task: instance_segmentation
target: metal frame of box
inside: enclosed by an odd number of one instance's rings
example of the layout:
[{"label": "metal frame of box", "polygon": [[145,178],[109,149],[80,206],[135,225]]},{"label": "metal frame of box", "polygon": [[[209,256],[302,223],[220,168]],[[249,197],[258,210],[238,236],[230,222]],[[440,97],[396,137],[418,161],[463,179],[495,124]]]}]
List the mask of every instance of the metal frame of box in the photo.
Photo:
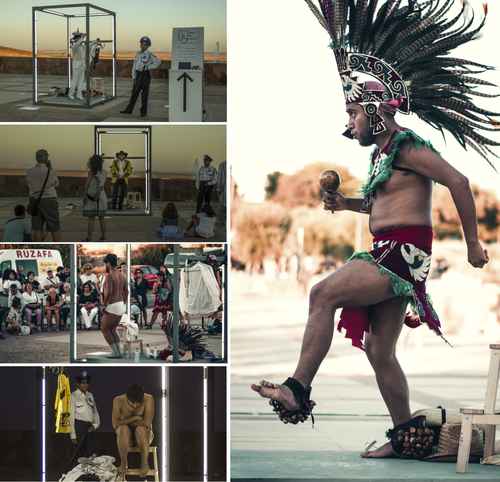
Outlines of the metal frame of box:
[{"label": "metal frame of box", "polygon": [[[32,8],[32,51],[33,73],[33,104],[38,105],[47,105],[68,107],[89,108],[106,103],[116,98],[116,12],[88,3],[82,3],[78,4],[37,6]],[[92,104],[90,95],[87,95],[85,103],[66,104],[41,100],[38,91],[38,34],[37,21],[41,13],[62,17],[66,20],[67,42],[66,48],[67,52],[68,70],[68,88],[70,87],[71,81],[71,50],[70,45],[71,23],[71,18],[85,18],[86,24],[86,38],[90,40],[91,17],[111,16],[112,38],[108,41],[112,46],[112,95]],[[91,86],[91,76],[88,74],[90,70],[90,55],[89,44],[87,40],[86,49],[86,68],[87,92],[90,92]],[[70,14],[64,13],[64,10],[74,8],[83,8],[86,14]]]},{"label": "metal frame of box", "polygon": [[[152,125],[97,125],[94,127],[95,145],[95,154],[102,155],[102,135],[124,134],[137,135],[144,135],[144,146],[145,156],[132,156],[127,158],[132,159],[140,159],[144,160],[145,166],[145,173],[146,177],[145,182],[145,207],[143,215],[152,216],[152,198],[151,194],[152,174]],[[113,212],[113,214],[123,216],[132,215],[136,216],[138,213],[127,213]],[[104,156],[104,159],[114,159],[114,156]]]}]

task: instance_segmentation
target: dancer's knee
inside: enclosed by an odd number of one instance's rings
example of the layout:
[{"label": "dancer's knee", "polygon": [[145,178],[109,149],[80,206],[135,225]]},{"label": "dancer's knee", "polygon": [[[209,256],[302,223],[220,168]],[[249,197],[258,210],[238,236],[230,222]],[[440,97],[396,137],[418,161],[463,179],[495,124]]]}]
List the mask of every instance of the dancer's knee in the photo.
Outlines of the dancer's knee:
[{"label": "dancer's knee", "polygon": [[149,432],[147,428],[142,426],[138,426],[135,430],[136,438],[137,443],[139,447],[143,447],[143,446],[147,445]]},{"label": "dancer's knee", "polygon": [[340,290],[333,284],[325,280],[315,284],[312,288],[310,292],[310,307],[327,307],[334,308],[340,306],[341,301]]},{"label": "dancer's knee", "polygon": [[117,439],[119,444],[124,445],[128,445],[130,437],[130,430],[128,426],[126,425],[120,425],[116,430]]},{"label": "dancer's knee", "polygon": [[394,349],[381,343],[377,342],[373,340],[368,337],[365,343],[365,349],[366,355],[370,363],[374,369],[382,368],[391,364],[395,362],[396,360]]}]

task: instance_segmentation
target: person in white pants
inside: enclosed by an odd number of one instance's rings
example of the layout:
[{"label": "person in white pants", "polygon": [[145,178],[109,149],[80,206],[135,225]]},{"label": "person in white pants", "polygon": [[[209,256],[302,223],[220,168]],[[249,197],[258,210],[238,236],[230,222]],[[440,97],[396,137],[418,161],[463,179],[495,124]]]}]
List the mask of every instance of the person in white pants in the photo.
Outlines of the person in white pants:
[{"label": "person in white pants", "polygon": [[81,320],[86,330],[92,329],[93,320],[97,317],[99,309],[98,306],[98,295],[96,290],[89,281],[83,285],[82,289],[82,293],[79,298]]},{"label": "person in white pants", "polygon": [[[68,98],[74,100],[72,99],[84,100],[82,93],[86,88],[86,43],[85,38],[86,34],[78,31],[73,33],[71,41],[72,59],[72,75],[70,88],[68,94]],[[89,48],[90,62],[91,62],[95,55],[98,47],[103,47],[99,40],[90,42]]]},{"label": "person in white pants", "polygon": [[87,307],[83,306],[80,311],[83,323],[86,329],[90,329],[92,326],[94,320],[98,313],[98,308],[96,307],[90,309],[90,311],[87,310]]}]

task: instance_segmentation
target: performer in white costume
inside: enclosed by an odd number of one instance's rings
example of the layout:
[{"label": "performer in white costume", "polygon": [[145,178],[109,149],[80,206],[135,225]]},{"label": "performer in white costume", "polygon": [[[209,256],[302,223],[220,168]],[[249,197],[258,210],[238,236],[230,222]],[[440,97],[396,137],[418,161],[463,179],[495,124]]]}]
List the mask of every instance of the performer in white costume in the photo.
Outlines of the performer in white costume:
[{"label": "performer in white costume", "polygon": [[[68,94],[68,98],[72,100],[76,99],[80,100],[84,100],[82,93],[86,88],[86,59],[87,43],[85,39],[86,35],[87,34],[77,31],[72,34],[71,44],[72,58],[72,72],[71,85]],[[98,38],[96,41],[90,41],[89,48],[90,64],[95,56],[98,49],[105,47]]]}]

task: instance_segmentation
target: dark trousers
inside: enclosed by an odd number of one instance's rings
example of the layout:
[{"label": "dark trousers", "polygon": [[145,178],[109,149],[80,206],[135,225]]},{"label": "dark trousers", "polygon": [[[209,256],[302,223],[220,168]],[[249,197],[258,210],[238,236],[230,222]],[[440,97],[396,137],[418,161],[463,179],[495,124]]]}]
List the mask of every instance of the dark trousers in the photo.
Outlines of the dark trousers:
[{"label": "dark trousers", "polygon": [[93,441],[93,431],[89,431],[92,427],[91,423],[78,420],[75,420],[75,429],[77,440],[77,444],[78,450],[74,458],[76,460],[80,457],[90,457],[95,451]]},{"label": "dark trousers", "polygon": [[134,82],[132,93],[128,104],[125,111],[132,113],[140,93],[142,102],[141,109],[141,115],[146,115],[148,108],[148,103],[149,91],[151,80],[151,73],[148,71],[136,71],[136,76]]},{"label": "dark trousers", "polygon": [[211,194],[214,186],[208,184],[208,181],[200,181],[197,200],[197,205],[196,212],[200,212],[203,206],[209,206],[211,201]]},{"label": "dark trousers", "polygon": [[124,199],[127,193],[127,182],[123,179],[117,179],[113,185],[112,200],[112,209],[116,209],[123,210],[123,205]]}]

